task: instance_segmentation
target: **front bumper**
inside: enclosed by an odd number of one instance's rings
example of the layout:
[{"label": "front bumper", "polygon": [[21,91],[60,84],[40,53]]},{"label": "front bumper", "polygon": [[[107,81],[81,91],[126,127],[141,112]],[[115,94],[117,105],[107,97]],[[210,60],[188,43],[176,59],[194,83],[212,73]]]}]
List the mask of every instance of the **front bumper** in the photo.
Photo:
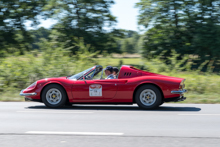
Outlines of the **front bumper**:
[{"label": "front bumper", "polygon": [[34,92],[32,93],[23,93],[24,89],[22,91],[21,89],[20,96],[33,96],[38,94]]},{"label": "front bumper", "polygon": [[175,90],[170,92],[173,94],[182,94],[188,91],[185,89],[181,89],[183,90]]},{"label": "front bumper", "polygon": [[43,102],[39,99],[34,99],[26,97],[25,96],[25,101],[30,101],[39,102]]}]

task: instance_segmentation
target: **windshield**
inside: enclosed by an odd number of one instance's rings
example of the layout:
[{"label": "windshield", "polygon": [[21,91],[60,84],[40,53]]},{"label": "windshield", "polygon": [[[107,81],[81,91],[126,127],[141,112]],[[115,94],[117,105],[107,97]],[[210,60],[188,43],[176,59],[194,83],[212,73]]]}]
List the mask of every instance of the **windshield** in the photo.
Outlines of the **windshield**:
[{"label": "windshield", "polygon": [[93,69],[95,67],[91,67],[91,68],[85,70],[79,73],[72,76],[68,77],[68,79],[72,79],[76,80],[83,76],[83,75]]}]

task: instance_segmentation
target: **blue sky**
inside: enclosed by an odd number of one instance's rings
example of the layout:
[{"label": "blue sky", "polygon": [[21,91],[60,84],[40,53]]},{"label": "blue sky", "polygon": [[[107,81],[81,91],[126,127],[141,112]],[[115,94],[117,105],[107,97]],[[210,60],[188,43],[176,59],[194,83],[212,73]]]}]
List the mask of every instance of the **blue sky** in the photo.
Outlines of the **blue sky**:
[{"label": "blue sky", "polygon": [[[113,15],[117,17],[117,23],[115,27],[116,28],[138,31],[137,17],[138,13],[138,9],[133,7],[135,6],[135,2],[136,3],[140,1],[141,0],[114,0],[115,2],[114,6],[113,4],[112,6],[110,10],[111,10],[112,14]],[[47,20],[41,20],[41,25],[40,23],[39,27],[51,28],[50,27],[57,22],[51,19],[49,19]],[[28,21],[26,24],[28,29],[32,29],[29,25]]]}]

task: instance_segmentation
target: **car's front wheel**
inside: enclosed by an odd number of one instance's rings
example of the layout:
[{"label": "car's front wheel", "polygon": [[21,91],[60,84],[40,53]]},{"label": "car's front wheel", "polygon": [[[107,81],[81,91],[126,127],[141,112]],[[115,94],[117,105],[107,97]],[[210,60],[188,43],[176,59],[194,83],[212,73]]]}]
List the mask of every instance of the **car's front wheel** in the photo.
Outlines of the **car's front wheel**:
[{"label": "car's front wheel", "polygon": [[161,104],[162,100],[162,95],[160,91],[156,86],[152,85],[144,85],[140,87],[137,91],[135,95],[135,100],[139,107],[143,109],[154,109],[156,108]]},{"label": "car's front wheel", "polygon": [[67,96],[65,90],[59,85],[55,84],[51,84],[46,87],[45,88],[42,93],[42,100],[44,104],[48,107],[55,108],[59,107],[64,106],[65,102],[66,102]]}]

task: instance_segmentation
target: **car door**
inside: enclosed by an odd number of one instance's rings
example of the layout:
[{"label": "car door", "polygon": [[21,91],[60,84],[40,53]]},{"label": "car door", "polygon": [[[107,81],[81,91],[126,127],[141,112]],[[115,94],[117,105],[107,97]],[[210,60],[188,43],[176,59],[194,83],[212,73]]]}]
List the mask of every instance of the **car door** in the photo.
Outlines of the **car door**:
[{"label": "car door", "polygon": [[102,102],[103,100],[110,99],[114,98],[116,94],[118,85],[118,79],[104,79],[100,80],[86,80],[76,81],[72,88],[72,92],[74,100],[83,101],[92,102],[90,101]]}]

